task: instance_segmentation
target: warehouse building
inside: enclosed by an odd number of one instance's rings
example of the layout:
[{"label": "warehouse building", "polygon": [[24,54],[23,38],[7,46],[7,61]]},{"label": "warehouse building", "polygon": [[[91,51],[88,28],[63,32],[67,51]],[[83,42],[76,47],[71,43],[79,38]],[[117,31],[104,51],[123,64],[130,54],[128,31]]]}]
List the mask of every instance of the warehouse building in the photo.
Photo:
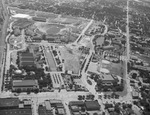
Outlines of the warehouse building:
[{"label": "warehouse building", "polygon": [[96,111],[100,110],[100,106],[98,102],[99,101],[85,101],[85,106],[87,111]]},{"label": "warehouse building", "polygon": [[35,66],[34,57],[32,53],[20,53],[19,56],[19,65],[20,67],[25,66]]},{"label": "warehouse building", "polygon": [[28,102],[21,101],[17,98],[0,98],[0,115],[32,115],[31,102],[28,101]]},{"label": "warehouse building", "polygon": [[39,88],[38,81],[36,80],[13,80],[13,84],[12,82],[13,85],[12,90],[14,91],[18,91],[16,90],[21,89],[21,91],[27,91],[27,89],[29,89],[33,90]]}]

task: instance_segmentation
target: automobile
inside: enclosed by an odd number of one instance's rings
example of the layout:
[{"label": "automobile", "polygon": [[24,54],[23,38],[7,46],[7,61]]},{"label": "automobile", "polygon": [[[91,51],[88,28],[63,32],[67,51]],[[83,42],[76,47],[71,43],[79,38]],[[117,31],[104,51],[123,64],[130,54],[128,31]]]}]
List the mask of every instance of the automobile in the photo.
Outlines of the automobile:
[{"label": "automobile", "polygon": [[115,97],[115,99],[119,99],[119,95],[116,94]]},{"label": "automobile", "polygon": [[104,98],[105,99],[107,99],[107,95],[105,93]]},{"label": "automobile", "polygon": [[86,99],[89,100],[90,99],[90,95],[86,95]]},{"label": "automobile", "polygon": [[87,83],[90,85],[92,85],[92,83],[88,78]]},{"label": "automobile", "polygon": [[112,97],[109,95],[107,95],[108,99],[110,99]]},{"label": "automobile", "polygon": [[14,96],[18,96],[20,94],[15,93]]},{"label": "automobile", "polygon": [[78,100],[82,100],[83,99],[81,95],[78,95]]},{"label": "automobile", "polygon": [[111,95],[111,98],[115,98],[115,95]]},{"label": "automobile", "polygon": [[98,98],[101,99],[102,99],[102,95],[99,95]]},{"label": "automobile", "polygon": [[82,97],[83,101],[85,99],[85,95],[83,95]]},{"label": "automobile", "polygon": [[95,96],[94,95],[90,95],[90,99],[93,100],[94,100]]}]

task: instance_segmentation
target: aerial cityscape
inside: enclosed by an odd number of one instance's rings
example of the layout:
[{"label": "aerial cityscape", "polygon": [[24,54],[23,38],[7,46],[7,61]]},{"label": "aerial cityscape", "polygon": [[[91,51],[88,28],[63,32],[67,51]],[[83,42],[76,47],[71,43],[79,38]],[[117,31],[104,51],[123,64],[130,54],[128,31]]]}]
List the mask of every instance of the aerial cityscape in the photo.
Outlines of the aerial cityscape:
[{"label": "aerial cityscape", "polygon": [[150,0],[0,0],[0,115],[150,115]]}]

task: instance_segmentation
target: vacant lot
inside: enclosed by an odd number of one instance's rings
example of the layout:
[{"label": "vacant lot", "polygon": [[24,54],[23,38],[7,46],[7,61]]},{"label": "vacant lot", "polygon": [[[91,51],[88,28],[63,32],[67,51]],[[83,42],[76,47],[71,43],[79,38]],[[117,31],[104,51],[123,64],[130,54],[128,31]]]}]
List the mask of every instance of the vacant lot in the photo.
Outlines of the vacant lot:
[{"label": "vacant lot", "polygon": [[79,56],[77,55],[76,54],[73,50],[65,47],[62,47],[59,49],[61,53],[62,59],[64,59],[65,69],[65,70],[69,70],[73,72],[74,74],[78,74],[80,69]]}]

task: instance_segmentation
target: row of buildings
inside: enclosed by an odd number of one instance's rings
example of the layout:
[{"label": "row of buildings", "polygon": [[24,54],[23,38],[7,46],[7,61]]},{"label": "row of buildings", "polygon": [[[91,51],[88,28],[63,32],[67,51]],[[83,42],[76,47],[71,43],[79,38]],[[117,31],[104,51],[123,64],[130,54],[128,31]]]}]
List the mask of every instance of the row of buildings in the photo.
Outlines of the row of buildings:
[{"label": "row of buildings", "polygon": [[35,66],[34,58],[33,53],[19,53],[19,57],[18,55],[19,61],[19,65],[20,67],[25,66]]},{"label": "row of buildings", "polygon": [[84,101],[86,102],[82,101],[73,101],[69,102],[69,108],[72,114],[73,115],[85,115],[93,113],[96,113],[101,115],[100,112],[101,114],[100,110],[100,106],[97,100],[93,101]]},{"label": "row of buildings", "polygon": [[31,108],[32,102],[27,100],[25,101],[21,101],[17,98],[0,98],[0,115],[12,115],[10,114],[17,115],[26,115],[24,114],[28,115],[32,115],[32,108],[31,110],[32,106]]},{"label": "row of buildings", "polygon": [[[17,98],[0,98],[0,115],[9,115],[13,114],[14,115],[32,115],[32,104],[33,104],[31,100],[22,100],[22,101]],[[38,106],[38,111],[39,115],[66,115],[66,110],[65,112],[64,106],[60,100],[47,100],[45,101],[41,104]]]}]

